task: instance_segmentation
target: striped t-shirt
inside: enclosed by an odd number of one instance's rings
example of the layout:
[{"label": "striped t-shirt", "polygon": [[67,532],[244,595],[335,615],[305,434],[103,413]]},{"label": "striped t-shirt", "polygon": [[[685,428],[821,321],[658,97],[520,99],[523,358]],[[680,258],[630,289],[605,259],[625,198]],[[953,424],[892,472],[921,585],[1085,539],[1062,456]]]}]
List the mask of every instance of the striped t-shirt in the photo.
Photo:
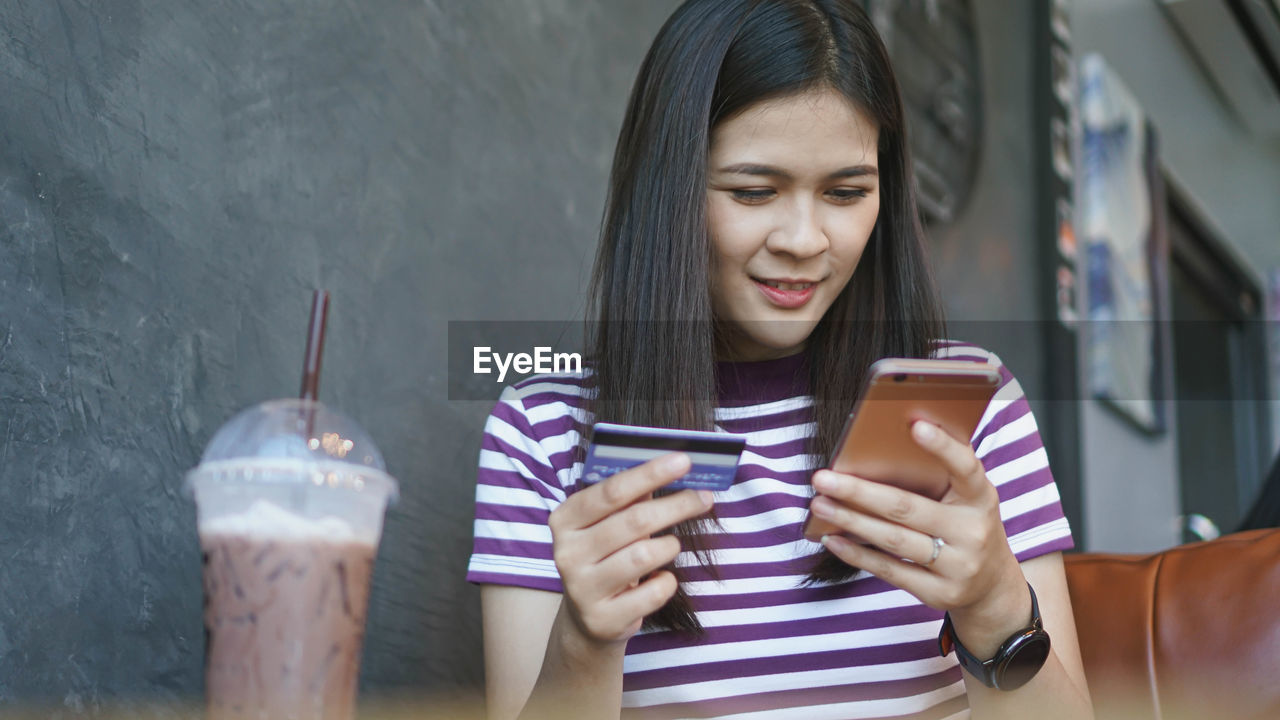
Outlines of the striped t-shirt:
[{"label": "striped t-shirt", "polygon": [[[873,718],[910,715],[931,719],[969,716],[961,672],[954,654],[940,658],[936,645],[943,614],[920,603],[915,597],[864,572],[838,584],[801,585],[821,546],[802,539],[801,530],[812,491],[808,478],[822,460],[806,454],[806,441],[814,431],[811,402],[798,355],[764,362],[720,364],[716,429],[746,435],[749,440],[732,487],[714,497],[719,526],[708,527],[707,543],[719,568],[717,581],[686,551],[676,561],[686,569],[685,587],[706,634],[697,639],[671,631],[642,632],[629,640],[624,661],[623,717],[631,718]],[[543,374],[506,388],[486,424],[479,464],[474,545],[468,580],[563,592],[552,554],[548,515],[574,487],[581,470],[580,432],[584,427],[582,376]],[[937,356],[997,364],[1004,380],[971,441],[1001,499],[1000,511],[1011,547],[1019,561],[1073,546],[1036,424],[1019,384],[994,355],[971,345],[949,344]]]}]

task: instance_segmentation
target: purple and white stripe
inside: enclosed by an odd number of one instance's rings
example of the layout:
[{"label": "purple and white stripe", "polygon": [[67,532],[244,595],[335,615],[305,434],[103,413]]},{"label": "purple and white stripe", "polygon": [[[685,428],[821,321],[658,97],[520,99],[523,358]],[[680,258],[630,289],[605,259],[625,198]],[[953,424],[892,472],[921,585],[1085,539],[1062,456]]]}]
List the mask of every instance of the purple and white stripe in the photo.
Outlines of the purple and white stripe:
[{"label": "purple and white stripe", "polygon": [[[805,454],[805,443],[813,431],[811,398],[804,394],[796,357],[734,366],[736,378],[722,389],[716,427],[749,436],[733,487],[716,495],[717,525],[707,526],[706,542],[718,568],[713,576],[686,551],[676,560],[687,576],[684,584],[706,633],[697,639],[666,631],[640,633],[629,642],[624,667],[623,717],[827,718],[968,717],[962,677],[954,656],[937,657],[936,640],[942,616],[907,593],[863,572],[843,584],[801,585],[821,546],[802,539],[801,528],[811,494],[808,477],[821,460]],[[561,592],[546,519],[581,473],[580,431],[588,420],[582,412],[582,378],[573,374],[535,377],[505,390],[486,426],[480,459],[474,546],[467,578],[472,582],[505,584]],[[998,365],[1004,380],[971,442],[998,492],[1009,544],[1019,560],[1070,548],[1072,541],[1034,418],[1017,382],[994,355],[971,345],[947,342],[936,355]]]}]

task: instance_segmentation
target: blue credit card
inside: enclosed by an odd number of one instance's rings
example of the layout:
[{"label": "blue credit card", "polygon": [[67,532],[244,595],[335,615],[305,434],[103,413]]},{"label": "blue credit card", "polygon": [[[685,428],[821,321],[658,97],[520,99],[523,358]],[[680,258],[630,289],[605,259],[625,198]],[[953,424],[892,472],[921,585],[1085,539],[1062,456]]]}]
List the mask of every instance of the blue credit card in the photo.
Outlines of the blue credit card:
[{"label": "blue credit card", "polygon": [[726,433],[681,430],[624,425],[609,423],[596,423],[583,469],[582,481],[587,484],[599,482],[618,472],[671,452],[683,452],[691,458],[692,466],[689,473],[665,487],[669,489],[700,489],[723,491],[732,485],[739,460],[746,444],[746,436]]}]

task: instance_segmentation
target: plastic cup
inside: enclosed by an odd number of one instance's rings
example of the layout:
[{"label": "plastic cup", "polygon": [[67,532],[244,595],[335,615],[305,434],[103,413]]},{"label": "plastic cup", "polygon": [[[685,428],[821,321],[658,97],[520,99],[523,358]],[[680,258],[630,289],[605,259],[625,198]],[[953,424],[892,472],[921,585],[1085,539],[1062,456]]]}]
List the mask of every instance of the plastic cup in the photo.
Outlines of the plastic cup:
[{"label": "plastic cup", "polygon": [[198,467],[187,474],[196,502],[198,531],[203,555],[204,621],[206,632],[206,698],[209,720],[252,719],[291,720],[348,720],[353,719],[370,581],[387,504],[398,496],[397,482],[385,472],[381,453],[357,423],[313,400],[274,400],[246,410],[224,425],[211,440]]}]

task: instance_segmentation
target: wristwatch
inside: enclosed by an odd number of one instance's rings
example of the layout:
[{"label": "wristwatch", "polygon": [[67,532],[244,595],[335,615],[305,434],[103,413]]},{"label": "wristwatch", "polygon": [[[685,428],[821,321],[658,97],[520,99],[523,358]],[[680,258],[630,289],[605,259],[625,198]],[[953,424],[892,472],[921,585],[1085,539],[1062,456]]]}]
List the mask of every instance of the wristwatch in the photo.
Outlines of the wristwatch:
[{"label": "wristwatch", "polygon": [[945,615],[943,625],[938,640],[940,655],[947,656],[954,647],[961,667],[988,687],[1007,691],[1016,689],[1024,685],[1038,672],[1045,662],[1050,651],[1050,637],[1043,627],[1034,589],[1028,583],[1032,604],[1032,619],[1030,625],[1016,632],[1005,640],[991,659],[984,661],[978,659],[964,647],[956,636],[949,613]]}]

